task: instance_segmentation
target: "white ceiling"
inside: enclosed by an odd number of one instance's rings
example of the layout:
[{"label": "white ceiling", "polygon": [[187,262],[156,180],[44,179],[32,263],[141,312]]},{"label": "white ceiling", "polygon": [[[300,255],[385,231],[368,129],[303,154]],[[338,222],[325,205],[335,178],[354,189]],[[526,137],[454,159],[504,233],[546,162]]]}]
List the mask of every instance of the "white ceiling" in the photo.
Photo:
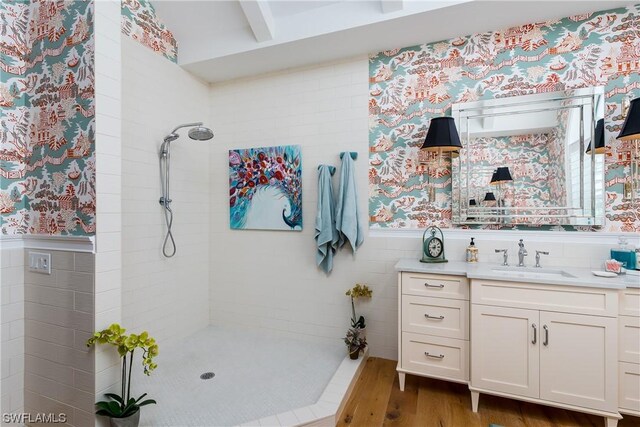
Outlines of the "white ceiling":
[{"label": "white ceiling", "polygon": [[179,45],[178,58],[180,65],[205,81],[216,82],[361,55],[373,52],[441,40],[486,31],[627,5],[629,1],[602,0],[598,1],[530,1],[522,0],[500,1],[460,0],[265,0],[154,0],[153,3],[159,17],[175,35]]}]

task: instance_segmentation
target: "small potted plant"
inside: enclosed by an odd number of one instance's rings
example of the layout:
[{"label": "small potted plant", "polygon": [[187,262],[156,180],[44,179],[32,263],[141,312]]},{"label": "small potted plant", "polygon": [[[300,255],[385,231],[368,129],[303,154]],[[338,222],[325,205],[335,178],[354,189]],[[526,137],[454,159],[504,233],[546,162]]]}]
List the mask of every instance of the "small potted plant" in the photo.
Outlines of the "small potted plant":
[{"label": "small potted plant", "polygon": [[349,289],[345,294],[350,297],[351,301],[352,312],[351,323],[352,328],[356,328],[360,330],[360,336],[365,338],[366,334],[366,325],[364,316],[357,317],[355,309],[355,300],[362,298],[370,298],[372,295],[372,290],[366,285],[356,284],[353,288]]},{"label": "small potted plant", "polygon": [[109,417],[111,427],[138,427],[140,415],[140,408],[145,405],[156,404],[155,400],[150,399],[144,400],[146,393],[137,398],[131,397],[131,374],[135,349],[142,349],[142,363],[145,375],[149,375],[157,366],[153,361],[154,357],[158,355],[158,347],[153,338],[149,337],[146,331],[139,335],[133,334],[125,335],[125,330],[117,324],[112,324],[106,329],[95,333],[87,342],[88,347],[98,344],[107,344],[116,346],[119,354],[122,359],[122,382],[121,394],[108,393],[104,394],[109,400],[96,403],[97,410],[95,414]]},{"label": "small potted plant", "polygon": [[366,338],[362,337],[360,329],[356,328],[350,328],[343,339],[347,347],[349,355],[351,360],[357,360],[361,352],[365,349],[367,345]]}]

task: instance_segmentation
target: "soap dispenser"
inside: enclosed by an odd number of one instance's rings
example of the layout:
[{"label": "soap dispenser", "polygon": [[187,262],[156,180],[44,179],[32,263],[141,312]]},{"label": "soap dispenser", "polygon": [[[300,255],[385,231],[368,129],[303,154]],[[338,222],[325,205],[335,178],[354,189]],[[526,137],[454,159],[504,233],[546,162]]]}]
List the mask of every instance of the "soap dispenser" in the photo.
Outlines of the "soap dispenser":
[{"label": "soap dispenser", "polygon": [[622,266],[627,269],[635,269],[636,261],[636,254],[634,250],[630,249],[627,245],[627,239],[623,236],[619,237],[618,247],[610,250],[611,258],[622,263]]},{"label": "soap dispenser", "polygon": [[474,238],[471,238],[471,241],[469,245],[466,250],[466,261],[469,263],[474,263],[478,262],[478,249],[475,245],[474,240]]}]

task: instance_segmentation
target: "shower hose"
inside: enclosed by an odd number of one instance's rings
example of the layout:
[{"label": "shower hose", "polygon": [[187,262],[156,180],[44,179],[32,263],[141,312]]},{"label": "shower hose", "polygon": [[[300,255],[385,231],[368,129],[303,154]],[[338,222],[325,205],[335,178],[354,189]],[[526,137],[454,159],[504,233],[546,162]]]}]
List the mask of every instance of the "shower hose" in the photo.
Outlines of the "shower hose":
[{"label": "shower hose", "polygon": [[168,258],[170,258],[174,256],[177,250],[175,241],[172,233],[173,213],[171,208],[170,189],[169,182],[170,184],[170,158],[169,147],[168,147],[160,153],[160,172],[162,195],[160,202],[164,209],[164,216],[167,229],[162,248],[163,255]]}]

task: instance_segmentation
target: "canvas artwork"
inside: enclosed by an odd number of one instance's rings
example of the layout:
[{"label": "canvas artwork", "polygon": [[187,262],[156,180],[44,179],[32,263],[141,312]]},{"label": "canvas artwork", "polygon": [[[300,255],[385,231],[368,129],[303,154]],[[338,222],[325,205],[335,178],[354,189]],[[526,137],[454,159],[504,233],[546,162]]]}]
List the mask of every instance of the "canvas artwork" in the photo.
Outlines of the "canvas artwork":
[{"label": "canvas artwork", "polygon": [[229,150],[229,183],[230,225],[231,229],[249,229],[301,231],[302,227],[301,147],[297,145]]}]

